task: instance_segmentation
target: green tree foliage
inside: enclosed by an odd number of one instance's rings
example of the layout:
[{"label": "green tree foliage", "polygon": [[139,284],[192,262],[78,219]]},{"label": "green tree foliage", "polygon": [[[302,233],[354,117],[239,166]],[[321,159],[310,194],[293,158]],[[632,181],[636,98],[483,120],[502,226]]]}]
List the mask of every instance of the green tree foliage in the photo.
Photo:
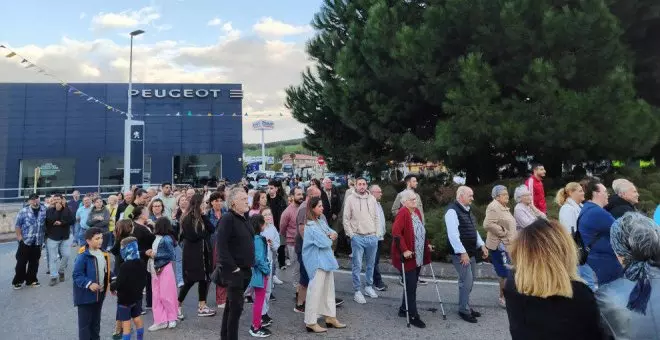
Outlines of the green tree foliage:
[{"label": "green tree foliage", "polygon": [[287,91],[287,104],[299,121],[308,124],[306,142],[311,149],[328,156],[330,164],[341,168],[382,166],[388,161],[416,158],[445,160],[450,167],[467,171],[469,183],[490,181],[496,177],[498,168],[520,157],[532,157],[544,161],[553,174],[561,173],[561,162],[624,158],[647,153],[658,142],[657,118],[650,105],[637,98],[632,55],[624,42],[624,31],[605,0],[471,0],[402,1],[386,0],[327,0],[313,22],[318,34],[308,43],[308,51],[317,63],[316,70],[304,73],[302,84]]},{"label": "green tree foliage", "polygon": [[283,145],[279,145],[274,149],[273,154],[276,163],[281,161],[283,157],[286,152],[286,147]]}]

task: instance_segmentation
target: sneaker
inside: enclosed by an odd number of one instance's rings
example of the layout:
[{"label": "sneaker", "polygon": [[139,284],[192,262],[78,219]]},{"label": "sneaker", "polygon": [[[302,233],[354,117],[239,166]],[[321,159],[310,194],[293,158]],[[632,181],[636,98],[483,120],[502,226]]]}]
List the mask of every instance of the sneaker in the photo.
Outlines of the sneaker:
[{"label": "sneaker", "polygon": [[177,321],[170,321],[169,323],[168,321],[167,328],[171,329],[176,328],[177,324]]},{"label": "sneaker", "polygon": [[296,305],[294,308],[294,312],[299,313],[300,313],[304,314],[305,312],[305,306],[304,304],[302,305]]},{"label": "sneaker", "polygon": [[19,290],[23,288],[23,285],[21,284],[14,284],[13,287],[14,290]]},{"label": "sneaker", "polygon": [[264,338],[268,337],[272,335],[271,331],[266,328],[262,326],[260,329],[255,329],[254,327],[250,327],[249,334],[254,337],[263,338]]},{"label": "sneaker", "polygon": [[220,309],[224,309],[226,305],[226,303],[222,303],[224,304],[218,304],[217,308]]},{"label": "sneaker", "polygon": [[278,276],[273,276],[273,283],[277,285],[280,285],[284,283],[284,282],[277,277]]},{"label": "sneaker", "polygon": [[184,286],[184,283],[182,282],[178,284],[177,283],[177,288],[180,288]]},{"label": "sneaker", "polygon": [[64,273],[59,273],[59,282],[63,282],[65,281],[65,277]]},{"label": "sneaker", "polygon": [[182,309],[182,307],[178,307],[178,309],[177,316],[178,320],[184,320],[185,317],[184,316]]},{"label": "sneaker", "polygon": [[56,278],[51,278],[49,284],[49,286],[54,286],[58,283],[58,279]]},{"label": "sneaker", "polygon": [[426,324],[421,320],[419,316],[415,316],[417,317],[411,317],[410,320],[410,324],[418,328],[426,328]]},{"label": "sneaker", "polygon": [[481,317],[481,313],[476,311],[472,309],[470,309],[470,314],[475,317],[477,317],[475,318]]},{"label": "sneaker", "polygon": [[263,317],[261,318],[262,322],[262,327],[268,327],[273,324],[273,319],[267,314],[261,316]]},{"label": "sneaker", "polygon": [[140,313],[140,315],[146,315],[147,311],[144,309],[142,309]]},{"label": "sneaker", "polygon": [[380,282],[382,283],[376,284],[374,286],[377,291],[385,291],[389,288],[388,287],[385,283]]},{"label": "sneaker", "polygon": [[162,322],[164,323],[154,324],[147,329],[151,332],[169,328],[168,327],[168,323],[166,322]]},{"label": "sneaker", "polygon": [[253,304],[254,302],[252,297],[250,296],[246,296],[244,302],[247,304]]},{"label": "sneaker", "polygon": [[201,317],[207,317],[214,316],[216,313],[217,312],[211,309],[207,306],[205,306],[201,308],[198,308],[198,316]]},{"label": "sneaker", "polygon": [[339,298],[335,298],[335,301],[336,307],[340,306],[344,304],[344,300]]},{"label": "sneaker", "polygon": [[429,281],[428,281],[424,279],[418,278],[418,285],[421,286],[425,286],[429,284]]},{"label": "sneaker", "polygon": [[371,298],[378,298],[378,296],[375,291],[373,287],[372,286],[368,286],[364,288],[366,289],[364,290],[366,295]]},{"label": "sneaker", "polygon": [[37,281],[34,282],[28,285],[30,287],[37,288],[35,287],[40,287],[40,283]]},{"label": "sneaker", "polygon": [[271,295],[269,299],[271,301],[276,301],[276,297],[271,293]]},{"label": "sneaker", "polygon": [[356,291],[354,295],[354,301],[358,303],[359,304],[366,304],[366,301],[361,291]]}]

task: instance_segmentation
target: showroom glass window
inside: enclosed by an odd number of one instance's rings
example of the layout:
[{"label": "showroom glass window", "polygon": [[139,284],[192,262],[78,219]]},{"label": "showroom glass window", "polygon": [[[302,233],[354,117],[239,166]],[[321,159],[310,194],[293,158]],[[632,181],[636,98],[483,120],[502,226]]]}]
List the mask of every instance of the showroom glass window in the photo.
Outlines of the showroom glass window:
[{"label": "showroom glass window", "polygon": [[[70,191],[74,184],[75,176],[75,158],[52,158],[50,159],[25,159],[20,161],[20,187],[23,189],[21,193],[22,197],[28,195],[33,191],[35,180],[35,174],[37,175],[37,192],[41,195],[45,195]],[[39,168],[39,174],[35,173],[36,168]]]},{"label": "showroom glass window", "polygon": [[[124,166],[123,168],[124,161],[123,157],[104,157],[99,159],[99,166],[100,172],[99,183],[102,192],[113,192],[120,191],[123,184],[123,176]],[[146,155],[144,157],[143,182],[146,183],[150,183],[151,175],[151,160],[150,156]]]},{"label": "showroom glass window", "polygon": [[199,154],[197,155],[180,155],[174,156],[173,163],[173,171],[174,169],[173,179],[175,184],[186,184],[195,187],[201,187],[205,185],[216,186],[219,180],[222,176],[222,158],[221,154]]}]

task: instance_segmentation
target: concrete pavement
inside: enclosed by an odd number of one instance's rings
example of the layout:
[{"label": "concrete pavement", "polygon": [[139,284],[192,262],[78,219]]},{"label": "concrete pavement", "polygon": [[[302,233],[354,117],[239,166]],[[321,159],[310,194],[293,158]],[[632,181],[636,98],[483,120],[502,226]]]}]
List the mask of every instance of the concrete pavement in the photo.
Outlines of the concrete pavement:
[{"label": "concrete pavement", "polygon": [[[376,299],[367,299],[368,304],[360,305],[352,301],[351,274],[343,270],[334,274],[337,296],[346,300],[345,305],[337,309],[338,318],[349,325],[347,329],[330,331],[325,337],[339,339],[398,339],[412,337],[423,339],[435,338],[465,340],[486,338],[490,340],[510,339],[506,311],[497,306],[497,285],[493,282],[481,282],[475,285],[472,295],[472,306],[483,314],[478,324],[469,324],[459,319],[457,313],[457,284],[450,280],[442,280],[439,284],[440,293],[449,319],[443,321],[440,312],[432,313],[426,310],[432,307],[439,308],[433,284],[418,287],[418,303],[422,319],[427,323],[427,329],[405,328],[405,319],[397,317],[397,308],[401,302],[402,288],[394,276],[387,276],[386,282],[391,288]],[[10,340],[32,338],[55,340],[77,338],[77,311],[72,302],[70,267],[64,283],[49,288],[43,255],[39,272],[41,288],[24,288],[15,292],[10,285],[14,271],[16,242],[0,244],[0,315],[4,315],[0,321],[1,338]],[[286,271],[279,275],[286,283],[275,287],[276,301],[272,303],[270,316],[276,321],[270,328],[274,332],[273,339],[315,339],[319,337],[305,332],[302,315],[293,312],[293,289]],[[218,339],[221,322],[221,314],[208,318],[200,318],[195,315],[197,292],[193,287],[184,305],[185,320],[175,329],[146,334],[146,338],[171,339]],[[103,310],[101,339],[109,339],[113,328],[116,305],[116,299],[108,294]],[[251,305],[246,305],[241,322],[240,339],[251,339],[247,332],[251,317]],[[142,317],[147,327],[153,323],[151,312]],[[207,296],[214,301],[214,289]]]}]

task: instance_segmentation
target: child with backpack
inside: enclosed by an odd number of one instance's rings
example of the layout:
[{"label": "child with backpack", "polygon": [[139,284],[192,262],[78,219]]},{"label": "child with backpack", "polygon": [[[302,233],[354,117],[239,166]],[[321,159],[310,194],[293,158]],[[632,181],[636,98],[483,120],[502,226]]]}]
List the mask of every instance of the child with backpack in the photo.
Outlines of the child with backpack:
[{"label": "child with backpack", "polygon": [[141,319],[142,305],[142,294],[143,290],[146,286],[146,276],[144,273],[144,267],[140,259],[137,239],[133,236],[124,238],[121,242],[121,256],[124,261],[121,265],[116,280],[112,283],[111,288],[112,292],[117,295],[117,320],[122,323],[122,340],[131,340],[131,320],[135,323],[137,340],[143,340],[144,333],[143,322]]}]

